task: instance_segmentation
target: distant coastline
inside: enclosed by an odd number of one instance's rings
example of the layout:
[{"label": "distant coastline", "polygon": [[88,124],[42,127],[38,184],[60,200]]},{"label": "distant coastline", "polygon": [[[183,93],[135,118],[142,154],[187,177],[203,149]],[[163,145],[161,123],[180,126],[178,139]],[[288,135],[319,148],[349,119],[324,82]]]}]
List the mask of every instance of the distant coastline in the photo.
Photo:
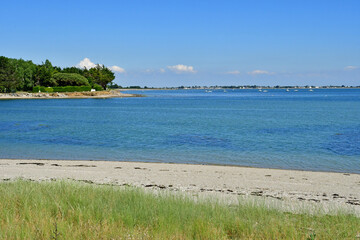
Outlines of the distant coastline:
[{"label": "distant coastline", "polygon": [[138,94],[124,93],[121,91],[141,91],[164,90],[227,90],[231,89],[248,90],[259,90],[259,91],[272,89],[277,90],[275,89],[290,91],[296,91],[301,89],[310,91],[322,89],[359,89],[360,86],[258,86],[208,86],[168,87],[146,87],[134,86],[128,87],[110,88],[110,90],[107,90],[91,92],[86,91],[82,92],[28,92],[20,91],[12,93],[0,93],[0,100],[21,99],[75,99],[98,98],[118,98],[141,97],[146,97],[142,94]]},{"label": "distant coastline", "polygon": [[244,85],[240,86],[190,86],[168,87],[146,87],[137,86],[123,87],[119,86],[118,88],[111,88],[114,89],[123,91],[136,90],[183,90],[181,89],[188,90],[194,89],[203,90],[207,90],[212,89],[210,90],[219,89],[286,89],[320,89],[356,89],[360,88],[360,86],[269,86],[247,85]]}]

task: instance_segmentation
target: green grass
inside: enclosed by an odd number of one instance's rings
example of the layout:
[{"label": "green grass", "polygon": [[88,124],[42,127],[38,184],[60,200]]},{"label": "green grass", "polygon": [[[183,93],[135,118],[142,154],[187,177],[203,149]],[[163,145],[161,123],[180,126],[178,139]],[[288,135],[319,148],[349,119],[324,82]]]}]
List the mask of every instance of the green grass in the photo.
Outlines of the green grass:
[{"label": "green grass", "polygon": [[130,187],[124,189],[116,186],[100,186],[70,181],[50,182],[33,182],[18,180],[14,182],[0,182],[0,239],[354,239],[360,231],[360,219],[350,215],[339,214],[334,216],[324,215],[315,216],[304,214],[297,214],[285,213],[259,206],[252,206],[248,204],[242,204],[234,206],[228,206],[213,202],[195,202],[190,198],[178,195],[164,193],[156,195],[144,192],[143,190]]}]

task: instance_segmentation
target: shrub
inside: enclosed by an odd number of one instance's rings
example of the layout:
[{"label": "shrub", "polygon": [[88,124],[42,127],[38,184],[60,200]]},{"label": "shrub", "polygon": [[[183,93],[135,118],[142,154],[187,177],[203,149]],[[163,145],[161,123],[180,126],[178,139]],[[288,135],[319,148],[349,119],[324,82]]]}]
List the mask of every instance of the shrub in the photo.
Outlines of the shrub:
[{"label": "shrub", "polygon": [[58,86],[88,86],[89,84],[88,80],[83,76],[79,74],[75,73],[56,73],[55,75],[54,73],[52,80],[53,78],[56,82]]},{"label": "shrub", "polygon": [[41,92],[45,92],[45,87],[37,86],[33,87],[33,90],[31,91],[35,92],[39,92],[40,89]]},{"label": "shrub", "polygon": [[39,92],[39,90],[42,92],[78,92],[89,91],[91,90],[91,86],[73,86],[55,87],[46,87],[36,86],[34,87],[33,88],[33,92]]},{"label": "shrub", "polygon": [[52,87],[46,87],[38,86],[34,86],[32,91],[35,92],[39,92],[39,90],[42,92],[52,92],[54,91]]},{"label": "shrub", "polygon": [[96,84],[94,84],[93,88],[97,91],[102,91],[103,89],[100,85]]},{"label": "shrub", "polygon": [[51,87],[46,87],[45,90],[45,92],[53,92],[53,88]]},{"label": "shrub", "polygon": [[76,92],[91,91],[91,86],[66,86],[62,87],[53,87],[54,92]]}]

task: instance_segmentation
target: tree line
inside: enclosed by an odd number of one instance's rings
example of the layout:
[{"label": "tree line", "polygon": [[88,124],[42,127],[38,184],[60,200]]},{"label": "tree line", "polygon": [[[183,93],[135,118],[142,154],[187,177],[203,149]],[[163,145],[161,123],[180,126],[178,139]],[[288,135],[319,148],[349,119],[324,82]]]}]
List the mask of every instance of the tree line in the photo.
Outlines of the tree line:
[{"label": "tree line", "polygon": [[33,87],[39,86],[44,87],[78,86],[90,86],[97,89],[101,88],[106,89],[109,84],[111,84],[115,77],[114,73],[108,68],[103,65],[98,64],[94,67],[89,69],[84,68],[70,67],[63,68],[55,66],[48,60],[47,60],[41,64],[34,64],[31,60],[27,61],[22,59],[14,59],[0,56],[0,92],[32,91]]}]

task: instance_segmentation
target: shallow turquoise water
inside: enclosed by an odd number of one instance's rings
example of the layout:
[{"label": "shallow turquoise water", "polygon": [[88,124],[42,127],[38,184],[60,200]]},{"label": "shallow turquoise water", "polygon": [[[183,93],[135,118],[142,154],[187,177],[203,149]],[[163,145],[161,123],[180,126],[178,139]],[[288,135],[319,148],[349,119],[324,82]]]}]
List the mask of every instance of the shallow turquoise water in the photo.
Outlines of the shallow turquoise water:
[{"label": "shallow turquoise water", "polygon": [[360,89],[316,89],[312,92],[304,90],[286,92],[285,90],[269,90],[265,93],[254,90],[218,90],[208,93],[202,90],[145,91],[147,98],[97,99],[6,100],[0,101],[0,158],[82,159],[101,160],[167,162],[211,164],[222,164],[291,169],[349,172],[360,173]]}]

